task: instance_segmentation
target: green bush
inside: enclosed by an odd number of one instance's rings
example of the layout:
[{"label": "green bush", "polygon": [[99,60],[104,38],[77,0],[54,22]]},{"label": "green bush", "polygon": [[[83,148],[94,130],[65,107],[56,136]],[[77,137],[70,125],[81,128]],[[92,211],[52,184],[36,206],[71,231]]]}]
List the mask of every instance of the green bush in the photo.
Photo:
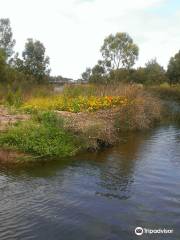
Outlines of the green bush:
[{"label": "green bush", "polygon": [[22,103],[23,99],[22,97],[22,93],[20,89],[20,88],[14,91],[13,91],[11,87],[8,87],[7,94],[5,97],[5,102],[7,105],[12,106],[19,107]]},{"label": "green bush", "polygon": [[9,147],[15,149],[20,150],[26,153],[30,153],[40,157],[62,157],[71,156],[75,154],[80,148],[80,144],[78,139],[73,135],[66,131],[63,126],[64,124],[63,120],[58,118],[54,113],[48,112],[43,112],[36,115],[33,119],[26,122],[16,124],[16,125],[11,127],[8,131],[0,136],[0,145],[5,147]]},{"label": "green bush", "polygon": [[164,84],[160,84],[162,85],[156,86],[149,88],[150,91],[156,94],[160,97],[164,99],[170,100],[174,100],[180,102],[180,84],[172,85]]}]

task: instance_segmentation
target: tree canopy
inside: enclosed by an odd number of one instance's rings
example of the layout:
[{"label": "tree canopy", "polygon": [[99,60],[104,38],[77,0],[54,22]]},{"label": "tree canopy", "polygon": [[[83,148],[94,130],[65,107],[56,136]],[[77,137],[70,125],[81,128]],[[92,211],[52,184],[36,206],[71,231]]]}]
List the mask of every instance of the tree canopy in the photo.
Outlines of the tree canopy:
[{"label": "tree canopy", "polygon": [[4,81],[6,70],[6,56],[5,52],[1,49],[0,50],[0,80],[1,82]]},{"label": "tree canopy", "polygon": [[83,81],[89,81],[90,80],[91,72],[91,68],[86,68],[85,72],[82,73],[82,77]]},{"label": "tree canopy", "polygon": [[6,54],[7,59],[8,58],[11,57],[14,51],[13,52],[13,48],[16,42],[15,41],[13,38],[13,35],[12,30],[10,24],[10,20],[7,18],[3,18],[1,19],[0,20],[0,48],[4,50]]},{"label": "tree canopy", "polygon": [[106,66],[111,70],[116,70],[122,68],[130,69],[135,63],[135,62],[138,58],[139,50],[138,46],[135,44],[129,34],[123,32],[119,32],[114,35],[112,34],[105,38],[103,46],[101,48],[101,52],[105,62]]},{"label": "tree canopy", "polygon": [[42,79],[50,73],[49,64],[49,58],[45,54],[45,48],[43,44],[39,41],[35,41],[32,39],[28,39],[25,45],[25,48],[22,54],[22,58],[19,58],[19,54],[17,53],[13,56],[12,56],[14,52],[13,48],[14,48],[16,42],[15,42],[10,24],[10,20],[7,18],[1,18],[0,21],[0,81],[8,82],[12,79],[13,80],[22,78],[22,73],[25,78],[30,80],[31,76],[38,81]]},{"label": "tree canopy", "polygon": [[41,81],[44,77],[49,75],[50,71],[49,66],[49,57],[45,55],[45,48],[43,44],[39,41],[35,41],[32,39],[28,39],[25,45],[25,48],[22,54],[22,59],[19,58],[17,54],[15,58],[13,64],[16,69],[27,74],[34,76],[37,80]]},{"label": "tree canopy", "polygon": [[165,82],[167,80],[166,77],[166,73],[163,67],[157,62],[156,58],[154,59],[153,59],[149,61],[145,64],[145,71],[146,81],[147,83],[158,84]]},{"label": "tree canopy", "polygon": [[171,58],[168,65],[167,74],[169,78],[169,80],[171,84],[176,83],[180,83],[180,50],[179,52],[175,54],[175,56]]}]

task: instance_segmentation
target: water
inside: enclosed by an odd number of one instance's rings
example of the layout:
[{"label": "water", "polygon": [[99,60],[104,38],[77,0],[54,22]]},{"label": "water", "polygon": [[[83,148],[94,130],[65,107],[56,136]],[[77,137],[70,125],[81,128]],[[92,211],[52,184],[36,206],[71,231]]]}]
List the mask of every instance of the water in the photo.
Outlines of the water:
[{"label": "water", "polygon": [[[106,240],[161,239],[176,240],[180,239],[180,128],[175,125],[165,125],[157,128],[149,132],[124,136],[122,143],[117,147],[99,153],[83,154],[70,161],[45,163],[27,168],[15,169],[6,169],[1,167],[0,174],[0,240],[22,240],[30,239],[45,240]],[[162,228],[173,229],[175,233],[166,235],[159,234],[154,236],[146,234],[139,237],[134,234],[134,229],[138,226],[153,229]]]}]

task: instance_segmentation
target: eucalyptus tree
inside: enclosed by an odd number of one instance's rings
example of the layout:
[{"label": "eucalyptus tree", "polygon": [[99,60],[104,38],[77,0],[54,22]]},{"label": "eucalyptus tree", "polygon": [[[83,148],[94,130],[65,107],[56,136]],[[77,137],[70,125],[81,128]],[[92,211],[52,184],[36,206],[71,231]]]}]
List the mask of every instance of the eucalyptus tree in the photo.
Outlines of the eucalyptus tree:
[{"label": "eucalyptus tree", "polygon": [[168,65],[167,73],[169,80],[171,84],[176,83],[180,83],[180,50],[179,52],[174,55],[176,56],[171,57],[171,58]]},{"label": "eucalyptus tree", "polygon": [[11,57],[14,52],[13,49],[15,45],[16,41],[13,39],[13,35],[12,30],[10,24],[10,20],[7,18],[1,18],[0,21],[0,49],[4,50],[5,53],[7,58]]},{"label": "eucalyptus tree", "polygon": [[108,36],[108,37],[104,39],[104,43],[102,47],[101,48],[101,52],[106,66],[109,71],[114,70],[120,69],[121,68],[130,69],[135,63],[138,58],[139,50],[138,46],[133,42],[133,40],[128,33],[123,32],[119,32],[114,35],[112,34]]}]

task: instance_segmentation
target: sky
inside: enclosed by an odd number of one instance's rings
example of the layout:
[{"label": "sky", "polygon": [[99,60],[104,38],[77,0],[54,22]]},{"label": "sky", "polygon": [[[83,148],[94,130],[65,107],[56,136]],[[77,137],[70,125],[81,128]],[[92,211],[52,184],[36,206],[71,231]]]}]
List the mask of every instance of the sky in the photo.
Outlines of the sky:
[{"label": "sky", "polygon": [[50,59],[51,75],[60,75],[76,79],[80,77],[82,72],[88,67],[93,67],[101,57],[100,49],[103,44],[104,38],[111,34],[118,32],[128,32],[134,41],[139,47],[140,50],[139,59],[135,66],[143,66],[149,60],[156,57],[158,62],[166,68],[170,57],[180,50],[180,0],[0,0],[0,18],[9,18],[11,22],[11,26],[13,31],[13,35],[16,40],[15,50],[21,54],[23,50],[27,38],[32,38],[36,40],[40,40],[46,47],[46,52]]}]

